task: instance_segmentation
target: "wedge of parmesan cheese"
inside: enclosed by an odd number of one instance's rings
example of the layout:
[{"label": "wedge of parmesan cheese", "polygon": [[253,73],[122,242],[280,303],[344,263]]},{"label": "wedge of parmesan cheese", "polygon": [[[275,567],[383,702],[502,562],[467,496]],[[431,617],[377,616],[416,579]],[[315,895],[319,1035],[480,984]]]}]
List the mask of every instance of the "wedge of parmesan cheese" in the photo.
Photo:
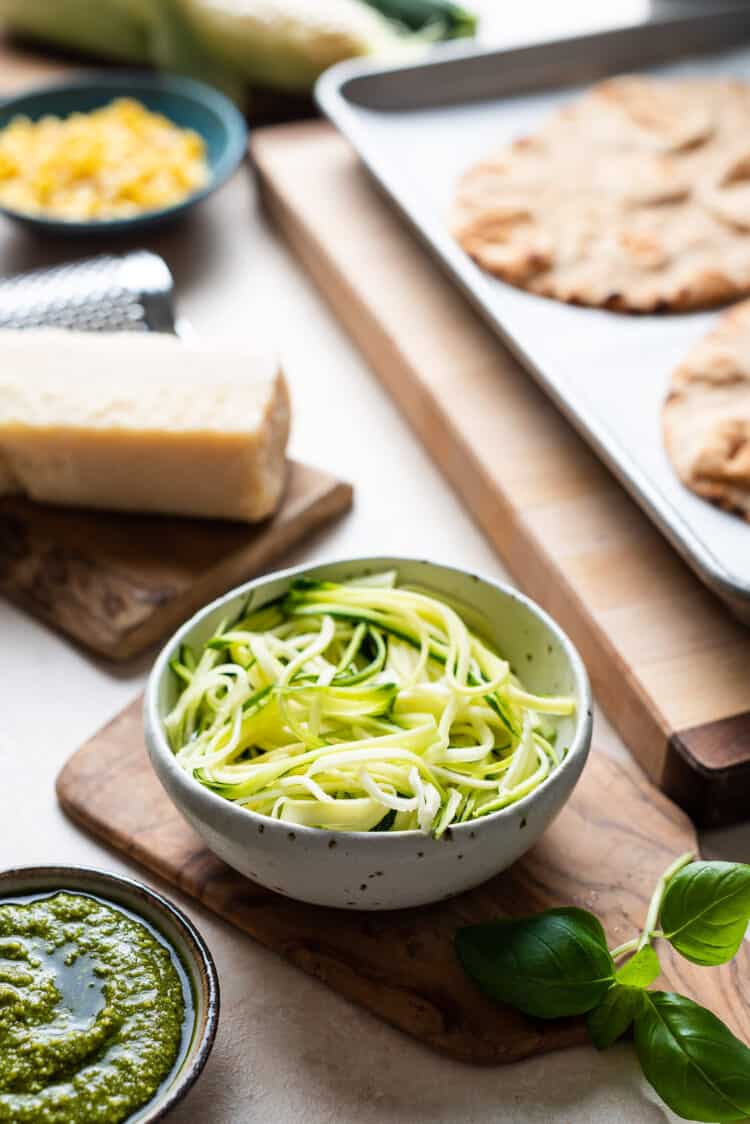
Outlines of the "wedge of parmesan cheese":
[{"label": "wedge of parmesan cheese", "polygon": [[285,478],[285,453],[291,419],[287,385],[276,359],[227,340],[183,341],[167,335],[144,333],[101,334],[46,331],[0,331],[0,494],[20,493],[42,503],[252,521],[271,515],[281,499]]}]

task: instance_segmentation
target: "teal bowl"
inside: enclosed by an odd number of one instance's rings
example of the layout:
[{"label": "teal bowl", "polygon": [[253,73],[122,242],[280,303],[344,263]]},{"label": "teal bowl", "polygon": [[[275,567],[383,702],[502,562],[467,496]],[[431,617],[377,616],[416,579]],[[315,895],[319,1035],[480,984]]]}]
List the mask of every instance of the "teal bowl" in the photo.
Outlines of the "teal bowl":
[{"label": "teal bowl", "polygon": [[163,224],[192,208],[224,183],[238,167],[245,155],[247,143],[247,129],[244,118],[230,100],[210,86],[181,76],[117,70],[86,75],[63,83],[36,88],[0,102],[0,130],[19,114],[36,120],[48,114],[64,118],[76,112],[88,112],[102,107],[121,96],[135,98],[151,111],[161,113],[181,128],[191,128],[201,135],[205,143],[210,175],[207,184],[177,204],[125,218],[79,221],[71,221],[13,210],[0,206],[1,214],[41,233],[76,236],[129,233]]}]

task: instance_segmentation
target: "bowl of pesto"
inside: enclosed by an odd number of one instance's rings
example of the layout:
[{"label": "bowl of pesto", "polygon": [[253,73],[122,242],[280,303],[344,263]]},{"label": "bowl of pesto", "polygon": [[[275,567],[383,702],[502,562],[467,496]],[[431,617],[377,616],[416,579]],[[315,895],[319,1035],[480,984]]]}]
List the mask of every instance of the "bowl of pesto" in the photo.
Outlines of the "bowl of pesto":
[{"label": "bowl of pesto", "polygon": [[219,990],[215,966],[204,941],[186,916],[155,892],[130,879],[79,867],[34,867],[0,872],[0,1124],[149,1124],[162,1119],[187,1092],[198,1077],[212,1048],[219,1013]]}]

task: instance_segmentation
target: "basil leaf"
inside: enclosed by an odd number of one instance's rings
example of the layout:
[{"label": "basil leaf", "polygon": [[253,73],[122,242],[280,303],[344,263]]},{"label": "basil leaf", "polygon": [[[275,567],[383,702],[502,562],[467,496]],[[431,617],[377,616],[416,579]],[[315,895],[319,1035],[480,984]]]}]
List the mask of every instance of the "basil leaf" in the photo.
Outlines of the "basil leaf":
[{"label": "basil leaf", "polygon": [[650,945],[646,945],[634,955],[616,972],[615,977],[620,984],[634,988],[647,988],[659,976],[661,969],[657,954]]},{"label": "basil leaf", "polygon": [[750,865],[722,862],[694,862],[683,868],[668,884],[661,906],[661,926],[667,938],[676,950],[692,962],[701,965],[718,965],[731,960],[738,951],[750,918]]},{"label": "basil leaf", "polygon": [[607,947],[604,931],[599,921],[591,913],[575,908],[563,908],[520,919],[503,919],[461,929],[457,932],[455,940],[457,956],[465,971],[485,993],[498,1002],[507,1004],[535,1017],[552,1018],[585,1013],[599,1004],[614,980],[614,964]]},{"label": "basil leaf", "polygon": [[750,1050],[711,1012],[688,999],[677,994],[660,992],[642,992],[643,1004],[635,1019],[635,1046],[644,1074],[659,1095],[674,1112],[690,1120],[718,1123],[743,1120],[750,1114]]},{"label": "basil leaf", "polygon": [[600,1050],[608,1048],[628,1030],[644,1002],[643,992],[640,988],[626,987],[615,983],[606,994],[599,1006],[589,1012],[586,1021],[589,1036],[594,1046]]}]

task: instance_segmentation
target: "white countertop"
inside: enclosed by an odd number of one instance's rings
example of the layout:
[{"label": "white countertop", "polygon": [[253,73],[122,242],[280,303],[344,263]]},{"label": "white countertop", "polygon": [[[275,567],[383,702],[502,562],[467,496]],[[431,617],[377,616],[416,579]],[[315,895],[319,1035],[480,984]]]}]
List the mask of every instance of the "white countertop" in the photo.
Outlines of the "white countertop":
[{"label": "white countertop", "polygon": [[[384,1124],[497,1124],[555,1124],[644,1123],[675,1119],[654,1102],[627,1044],[602,1055],[583,1047],[506,1068],[478,1069],[444,1060],[326,989],[172,890],[166,890],[197,922],[216,958],[222,986],[222,1018],[215,1048],[200,1083],[171,1117],[175,1124]],[[282,348],[295,402],[294,455],[348,476],[356,488],[355,512],[284,562],[308,561],[373,552],[419,554],[502,578],[503,568],[314,290],[258,212],[249,173],[245,169],[222,191],[224,207],[209,202],[189,225],[150,243],[166,257],[176,275],[180,308],[201,335],[237,333],[276,340]],[[68,822],[56,806],[53,788],[55,775],[68,756],[140,690],[150,658],[122,670],[95,660],[0,600],[0,867],[56,862],[95,865],[158,883]],[[3,231],[1,273],[62,257],[66,249],[28,243],[25,234]],[[551,16],[561,32],[560,7],[582,18],[600,5],[537,3],[524,5],[536,30]],[[709,841],[728,858],[750,858],[750,829],[735,829]],[[599,713],[594,740],[600,749],[623,754],[622,745]],[[607,11],[632,15],[646,5],[620,0]],[[229,196],[235,224],[222,224]],[[519,18],[502,5],[515,30]],[[499,3],[492,20],[500,25]]]}]

